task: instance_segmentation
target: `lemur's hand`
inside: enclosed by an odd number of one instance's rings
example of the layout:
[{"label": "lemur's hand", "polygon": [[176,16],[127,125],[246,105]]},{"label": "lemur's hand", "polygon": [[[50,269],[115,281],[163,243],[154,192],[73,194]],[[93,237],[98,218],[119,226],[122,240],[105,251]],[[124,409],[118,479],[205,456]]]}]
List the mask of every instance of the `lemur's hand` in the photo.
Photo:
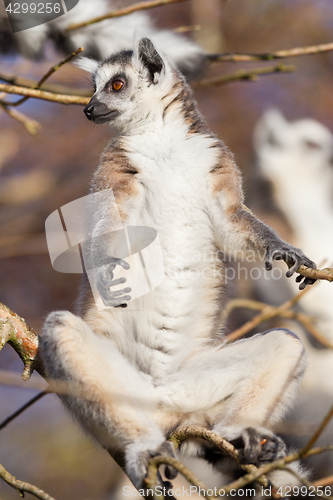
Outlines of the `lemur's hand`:
[{"label": "lemur's hand", "polygon": [[125,278],[114,279],[114,274],[113,272],[116,266],[117,265],[121,265],[127,271],[130,267],[128,263],[120,259],[116,259],[109,264],[103,265],[96,269],[97,284],[97,288],[100,294],[104,304],[109,307],[127,307],[127,304],[124,303],[132,299],[131,298],[128,294],[132,289],[128,287],[120,290],[115,291],[111,291],[110,288],[119,284],[127,282]]},{"label": "lemur's hand", "polygon": [[[288,264],[289,269],[286,274],[287,277],[291,277],[297,270],[301,265],[315,269],[317,268],[315,263],[306,257],[303,252],[299,249],[288,244],[283,242],[283,245],[278,247],[276,246],[268,246],[265,257],[265,270],[272,270],[272,264],[273,260],[283,260]],[[299,283],[299,288],[300,290],[304,289],[307,285],[313,284],[316,280],[311,278],[304,277],[301,275],[296,276],[296,282]]]}]

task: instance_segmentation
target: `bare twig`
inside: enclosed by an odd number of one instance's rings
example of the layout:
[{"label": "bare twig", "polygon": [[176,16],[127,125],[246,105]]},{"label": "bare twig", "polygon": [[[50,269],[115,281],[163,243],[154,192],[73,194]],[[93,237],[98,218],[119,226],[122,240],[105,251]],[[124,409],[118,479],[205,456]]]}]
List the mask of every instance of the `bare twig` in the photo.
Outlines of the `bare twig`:
[{"label": "bare twig", "polygon": [[325,429],[331,420],[333,416],[333,404],[330,409],[323,419],[321,423],[318,428],[313,435],[305,445],[299,452],[300,457],[301,457],[305,456],[310,449],[311,449],[319,437]]},{"label": "bare twig", "polygon": [[0,370],[0,384],[18,387],[20,388],[24,388],[28,390],[33,390],[42,391],[46,390],[46,386],[45,381],[38,378],[30,378],[28,385],[26,380],[22,380],[21,375],[17,372],[5,370]]},{"label": "bare twig", "polygon": [[252,472],[243,476],[236,480],[223,487],[226,496],[233,489],[237,490],[246,486],[256,480],[263,475],[267,475],[271,471],[279,469],[285,469],[286,465],[290,463],[294,462],[302,458],[313,456],[319,454],[326,452],[333,452],[333,446],[326,446],[324,447],[319,447],[309,450],[306,454],[301,457],[299,452],[295,452],[288,455],[282,459],[277,460],[264,465],[258,468]]},{"label": "bare twig", "polygon": [[[189,483],[205,492],[204,497],[208,500],[212,500],[216,498],[207,494],[208,487],[189,469],[181,462],[174,458],[169,456],[157,456],[150,459],[148,465],[148,472],[147,476],[145,480],[146,486],[154,491],[157,485],[157,474],[159,466],[163,464],[168,465],[173,467],[180,473],[184,476]],[[159,496],[155,494],[155,498],[163,498],[163,496],[159,497]]]},{"label": "bare twig", "polygon": [[41,500],[54,500],[54,498],[49,495],[42,490],[37,487],[25,482],[18,480],[13,476],[0,464],[0,477],[8,484],[17,490],[21,497],[23,497],[25,492],[29,493]]},{"label": "bare twig", "polygon": [[47,388],[47,390],[40,392],[32,398],[26,403],[17,410],[3,421],[0,425],[0,430],[4,429],[6,426],[19,416],[27,409],[29,408],[47,394],[51,393],[50,392]]},{"label": "bare twig", "polygon": [[202,26],[198,24],[194,25],[184,26],[181,26],[177,27],[172,30],[173,32],[178,33],[183,33],[187,32],[200,31],[202,28]]},{"label": "bare twig", "polygon": [[276,51],[276,52],[257,54],[241,54],[237,53],[229,54],[210,54],[206,57],[212,62],[238,62],[263,61],[306,55],[316,54],[331,51],[333,50],[333,43],[329,43],[325,44],[321,44],[313,46],[301,47],[296,47],[291,49]]},{"label": "bare twig", "polygon": [[4,305],[0,303],[0,351],[6,343],[9,343],[16,351],[24,363],[24,370],[22,376],[22,380],[28,380],[34,369],[43,376],[45,375],[42,363],[38,355],[38,345],[39,341],[38,336],[31,328],[27,326],[25,320],[12,311]]},{"label": "bare twig", "polygon": [[[173,443],[176,449],[180,446],[182,442],[188,439],[196,439],[200,438],[209,442],[226,455],[227,455],[234,459],[245,472],[252,472],[256,467],[251,464],[241,464],[238,450],[229,442],[211,430],[196,426],[189,426],[180,429],[173,433],[169,438]],[[263,476],[259,480],[260,484],[266,488],[268,484],[267,478]]]},{"label": "bare twig", "polygon": [[325,477],[312,482],[311,484],[316,487],[319,486],[327,486],[333,484],[333,475],[330,476],[326,477]]},{"label": "bare twig", "polygon": [[57,103],[66,104],[87,105],[91,99],[88,97],[62,94],[58,94],[37,89],[28,88],[19,86],[11,85],[0,83],[0,92],[25,96],[44,100]]},{"label": "bare twig", "polygon": [[180,446],[182,442],[188,439],[196,439],[200,438],[205,440],[209,442],[215,446],[221,451],[226,454],[238,461],[239,457],[238,452],[234,446],[226,440],[217,434],[210,430],[197,426],[187,426],[179,429],[172,434],[169,439],[172,441],[176,449]]},{"label": "bare twig", "polygon": [[305,277],[314,278],[320,280],[326,280],[332,282],[333,280],[333,268],[315,269],[309,268],[301,265],[297,271],[298,274],[300,274]]},{"label": "bare twig", "polygon": [[8,114],[11,118],[15,119],[24,125],[24,126],[28,132],[32,135],[36,135],[39,130],[41,127],[40,123],[33,119],[32,119],[21,113],[16,110],[12,109],[7,106],[11,105],[0,100],[0,105],[1,109]]},{"label": "bare twig", "polygon": [[125,16],[137,11],[140,11],[157,7],[169,4],[182,2],[186,0],[154,0],[150,1],[146,1],[137,3],[128,7],[122,9],[116,10],[81,23],[72,24],[67,27],[67,31],[76,30],[108,19],[116,17]]},{"label": "bare twig", "polygon": [[[93,93],[83,89],[67,87],[60,84],[45,82],[40,86],[43,90],[58,94],[64,94],[81,96],[88,97]],[[31,88],[35,88],[39,81],[32,79],[18,76],[11,73],[4,72],[0,71],[0,80],[16,86]]]},{"label": "bare twig", "polygon": [[287,66],[281,63],[279,65],[252,69],[253,70],[240,70],[234,73],[217,77],[206,79],[201,80],[192,84],[193,88],[197,89],[202,88],[221,85],[229,82],[245,80],[250,81],[257,81],[260,76],[276,73],[287,72],[293,72],[296,68],[293,66]]},{"label": "bare twig", "polygon": [[317,285],[312,285],[301,291],[294,297],[278,307],[268,305],[257,315],[252,319],[233,332],[229,334],[225,337],[227,343],[234,341],[240,338],[249,332],[261,323],[268,320],[281,315],[295,305],[310,288]]},{"label": "bare twig", "polygon": [[[49,78],[64,65],[69,62],[73,60],[76,56],[84,50],[84,48],[80,47],[82,48],[79,48],[67,57],[59,62],[59,63],[51,67],[45,75],[38,81],[34,87],[36,89],[40,89],[44,82]],[[12,103],[10,103],[6,102],[2,104],[13,106],[18,106],[22,104],[27,101],[30,97],[28,95],[17,101]]]},{"label": "bare twig", "polygon": [[[288,319],[293,320],[301,324],[308,332],[311,335],[319,342],[324,346],[328,348],[333,348],[333,344],[315,327],[313,323],[315,320],[314,318],[308,315],[303,313],[290,310],[287,310],[279,314],[279,317]],[[228,302],[225,309],[223,314],[224,320],[229,316],[234,309],[242,308],[247,309],[259,311],[263,311],[267,307],[275,307],[265,303],[248,299],[233,299]]]}]

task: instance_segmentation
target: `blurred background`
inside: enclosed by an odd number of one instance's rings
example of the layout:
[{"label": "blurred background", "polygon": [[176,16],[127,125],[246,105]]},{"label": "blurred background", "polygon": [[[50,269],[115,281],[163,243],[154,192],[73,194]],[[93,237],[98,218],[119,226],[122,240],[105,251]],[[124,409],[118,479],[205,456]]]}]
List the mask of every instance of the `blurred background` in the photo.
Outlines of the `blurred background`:
[{"label": "blurred background", "polygon": [[[100,154],[110,138],[108,126],[96,126],[85,119],[82,106],[64,106],[31,99],[18,109],[41,124],[39,132],[32,137],[20,123],[0,110],[0,271],[1,301],[25,319],[28,324],[39,333],[45,316],[52,310],[73,309],[81,276],[57,273],[52,269],[45,240],[44,225],[46,217],[61,206],[86,194],[91,176],[98,164]],[[333,52],[287,59],[285,64],[295,64],[296,72],[264,76],[256,81],[235,82],[194,91],[200,107],[211,129],[230,147],[243,174],[247,204],[263,219],[275,227],[284,238],[292,241],[294,233],[285,216],[277,207],[268,208],[267,193],[258,191],[257,164],[252,143],[254,127],[264,112],[271,107],[279,108],[289,121],[307,117],[317,120],[333,131]],[[57,499],[105,500],[118,497],[117,488],[122,476],[117,467],[104,451],[85,437],[62,408],[55,395],[47,395],[7,427],[0,432],[0,462],[18,478],[39,486]],[[190,25],[200,25],[201,29],[185,35],[196,39],[208,52],[268,52],[300,46],[307,46],[331,42],[333,38],[333,3],[329,0],[231,0],[193,0],[188,2],[162,7],[148,11],[158,27],[170,29]],[[63,58],[49,50],[49,61],[31,62],[18,56],[0,57],[1,71],[38,80],[56,62]],[[0,422],[36,393],[28,385],[25,389],[0,385]],[[88,90],[89,82],[85,73],[68,63],[54,75],[51,81]],[[211,77],[268,64],[266,63],[217,63],[211,65],[205,76]],[[22,371],[22,363],[10,346],[5,346],[0,356],[1,370]],[[236,288],[233,295],[243,297],[259,296],[245,281]],[[318,415],[309,417],[311,425],[317,423],[333,399],[323,395]],[[17,499],[17,492],[0,481],[0,500]],[[320,467],[316,474],[320,477],[333,472]],[[113,5],[120,8],[135,2],[119,1]],[[314,214],[316,207],[309,194],[309,198]],[[234,325],[241,320],[235,317]]]}]

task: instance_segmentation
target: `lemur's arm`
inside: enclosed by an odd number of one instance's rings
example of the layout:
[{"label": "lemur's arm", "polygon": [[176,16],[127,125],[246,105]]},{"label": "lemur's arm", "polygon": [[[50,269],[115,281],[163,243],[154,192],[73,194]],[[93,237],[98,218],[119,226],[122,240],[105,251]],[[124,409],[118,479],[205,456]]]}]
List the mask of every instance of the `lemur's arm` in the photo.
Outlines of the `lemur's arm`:
[{"label": "lemur's arm", "polygon": [[[210,172],[210,188],[212,192],[212,211],[213,223],[215,227],[218,246],[225,251],[232,253],[239,250],[256,252],[257,256],[264,258],[265,268],[271,271],[273,260],[284,260],[289,268],[285,276],[290,277],[296,272],[300,265],[316,268],[315,263],[305,256],[301,250],[282,240],[272,229],[257,218],[243,203],[243,193],[240,173],[233,159],[232,154],[227,151],[223,150],[221,163]],[[303,289],[308,284],[312,284],[315,280],[298,276],[295,280],[300,283],[299,288]]]}]

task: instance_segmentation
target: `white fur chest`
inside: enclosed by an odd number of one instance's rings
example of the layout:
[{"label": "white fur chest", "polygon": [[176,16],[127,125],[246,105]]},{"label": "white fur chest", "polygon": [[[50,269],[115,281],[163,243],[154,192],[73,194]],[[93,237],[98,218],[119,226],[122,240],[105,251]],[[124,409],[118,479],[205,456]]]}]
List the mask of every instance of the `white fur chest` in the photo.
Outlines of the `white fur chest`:
[{"label": "white fur chest", "polygon": [[126,201],[121,208],[127,214],[126,226],[150,226],[157,231],[162,249],[166,276],[162,284],[145,296],[131,302],[126,309],[118,309],[100,313],[105,320],[103,327],[126,356],[155,378],[170,371],[194,350],[217,333],[217,320],[223,271],[215,243],[213,230],[208,211],[208,174],[218,161],[218,148],[211,147],[217,140],[197,134],[190,135],[180,134],[165,130],[143,134],[125,139],[122,144],[127,151],[131,165],[139,172],[136,177],[138,195]]}]

